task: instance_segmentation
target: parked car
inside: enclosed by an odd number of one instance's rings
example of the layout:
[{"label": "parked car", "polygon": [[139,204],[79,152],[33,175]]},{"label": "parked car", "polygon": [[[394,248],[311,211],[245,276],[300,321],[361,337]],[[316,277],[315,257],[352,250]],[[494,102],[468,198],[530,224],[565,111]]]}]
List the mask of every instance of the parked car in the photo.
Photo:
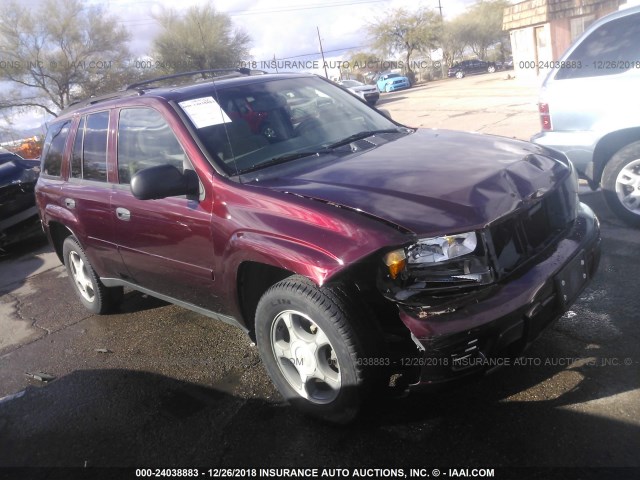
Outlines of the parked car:
[{"label": "parked car", "polygon": [[[600,239],[598,221],[591,210],[579,202],[574,168],[563,154],[525,142],[499,137],[440,130],[413,130],[393,121],[326,79],[308,74],[249,75],[245,70],[197,83],[178,84],[174,75],[168,88],[159,79],[137,84],[123,92],[85,101],[64,112],[51,124],[45,141],[37,200],[46,234],[68,272],[71,286],[87,309],[102,315],[119,303],[126,286],[242,328],[255,342],[267,371],[284,398],[307,413],[334,422],[350,422],[366,400],[386,392],[404,392],[413,386],[442,384],[488,370],[496,359],[518,354],[572,304],[597,270]],[[315,98],[302,120],[283,119],[274,137],[253,131],[243,118],[231,118],[227,100],[241,93],[247,97]]]},{"label": "parked car", "polygon": [[505,61],[499,61],[495,62],[496,69],[499,70],[510,70],[514,69],[513,59],[512,57],[508,57]]},{"label": "parked car", "polygon": [[40,168],[40,161],[27,160],[5,149],[0,148],[0,249],[38,234],[42,234],[35,199],[34,191]]},{"label": "parked car", "polygon": [[411,87],[410,79],[397,73],[386,73],[388,74],[383,74],[377,79],[376,84],[379,91],[388,93],[394,91]]},{"label": "parked car", "polygon": [[488,62],[475,59],[473,60],[465,60],[455,64],[448,69],[448,77],[455,77],[460,79],[468,75],[487,73],[494,73],[496,70],[496,64],[492,62]]},{"label": "parked car", "polygon": [[343,80],[339,82],[339,84],[355,94],[359,96],[372,106],[376,104],[380,97],[379,91],[376,86],[370,85],[366,85],[358,81],[354,80]]},{"label": "parked car", "polygon": [[640,227],[640,98],[637,92],[640,81],[640,6],[614,13],[594,23],[567,51],[547,76],[541,88],[539,104],[541,131],[532,138],[533,142],[553,148],[566,154],[594,190],[601,186],[608,205],[619,217],[630,225]]}]

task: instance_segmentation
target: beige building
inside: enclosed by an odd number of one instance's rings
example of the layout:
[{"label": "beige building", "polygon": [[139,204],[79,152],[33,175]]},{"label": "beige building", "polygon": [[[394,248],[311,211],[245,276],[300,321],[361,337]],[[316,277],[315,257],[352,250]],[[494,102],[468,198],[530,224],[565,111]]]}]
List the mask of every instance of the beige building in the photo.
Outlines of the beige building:
[{"label": "beige building", "polygon": [[503,29],[509,31],[513,55],[515,73],[519,76],[541,77],[550,67],[549,63],[560,58],[567,48],[597,19],[618,9],[626,0],[527,0],[505,8],[503,20]]}]

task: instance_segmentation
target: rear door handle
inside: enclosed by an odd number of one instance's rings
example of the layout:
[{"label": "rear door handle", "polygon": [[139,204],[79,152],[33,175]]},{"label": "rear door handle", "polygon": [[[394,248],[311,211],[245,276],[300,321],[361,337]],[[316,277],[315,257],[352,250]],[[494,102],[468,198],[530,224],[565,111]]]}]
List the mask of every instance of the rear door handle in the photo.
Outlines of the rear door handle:
[{"label": "rear door handle", "polygon": [[116,210],[116,214],[118,219],[124,221],[130,221],[130,217],[131,217],[130,211],[126,209],[121,207],[117,207]]}]

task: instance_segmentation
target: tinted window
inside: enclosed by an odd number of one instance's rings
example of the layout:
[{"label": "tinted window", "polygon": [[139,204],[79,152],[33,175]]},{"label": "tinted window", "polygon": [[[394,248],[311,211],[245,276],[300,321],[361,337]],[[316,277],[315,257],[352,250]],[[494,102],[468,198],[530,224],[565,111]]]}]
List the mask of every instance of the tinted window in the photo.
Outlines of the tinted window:
[{"label": "tinted window", "polygon": [[129,183],[132,176],[139,170],[153,166],[165,164],[171,164],[182,172],[187,164],[186,155],[170,127],[158,111],[147,108],[134,108],[130,109],[123,109],[120,113],[118,132],[118,171],[120,183]]},{"label": "tinted window", "polygon": [[109,117],[109,112],[100,112],[95,114],[87,115],[86,122],[83,146],[83,178],[88,180],[103,181],[107,182],[107,140]]},{"label": "tinted window", "polygon": [[69,131],[70,121],[60,123],[55,124],[50,127],[45,140],[43,151],[42,173],[51,176],[61,176],[61,168],[64,149]]},{"label": "tinted window", "polygon": [[619,74],[634,68],[640,68],[640,13],[609,22],[603,25],[591,33],[571,54],[567,59],[568,67],[560,69],[556,75],[555,79],[581,78]]},{"label": "tinted window", "polygon": [[72,152],[71,161],[71,177],[78,178],[82,178],[82,150],[84,133],[85,119],[84,116],[80,122],[76,135]]}]

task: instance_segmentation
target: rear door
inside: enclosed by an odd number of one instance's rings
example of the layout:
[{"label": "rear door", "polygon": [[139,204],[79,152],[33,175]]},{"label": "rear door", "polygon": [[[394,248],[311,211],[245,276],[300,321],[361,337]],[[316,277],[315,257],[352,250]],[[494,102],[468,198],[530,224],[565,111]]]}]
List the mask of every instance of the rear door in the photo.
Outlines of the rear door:
[{"label": "rear door", "polygon": [[110,197],[113,186],[114,176],[109,174],[107,166],[109,144],[112,139],[109,134],[110,120],[110,110],[105,110],[81,116],[73,140],[68,171],[68,180],[62,192],[62,205],[76,220],[76,225],[69,225],[80,241],[93,266],[100,276],[109,276],[122,267],[122,262],[116,246],[112,239],[112,229],[110,211]]},{"label": "rear door", "polygon": [[210,310],[219,310],[213,290],[213,276],[214,254],[212,243],[210,202],[205,202],[205,190],[201,181],[201,193],[198,198],[174,197],[156,200],[138,200],[131,193],[129,184],[132,176],[139,170],[161,164],[172,164],[181,171],[193,168],[191,162],[166,119],[159,111],[149,107],[122,108],[119,113],[117,140],[118,185],[113,192],[111,202],[111,216],[117,236],[118,246],[126,267],[120,276],[145,289]]}]

